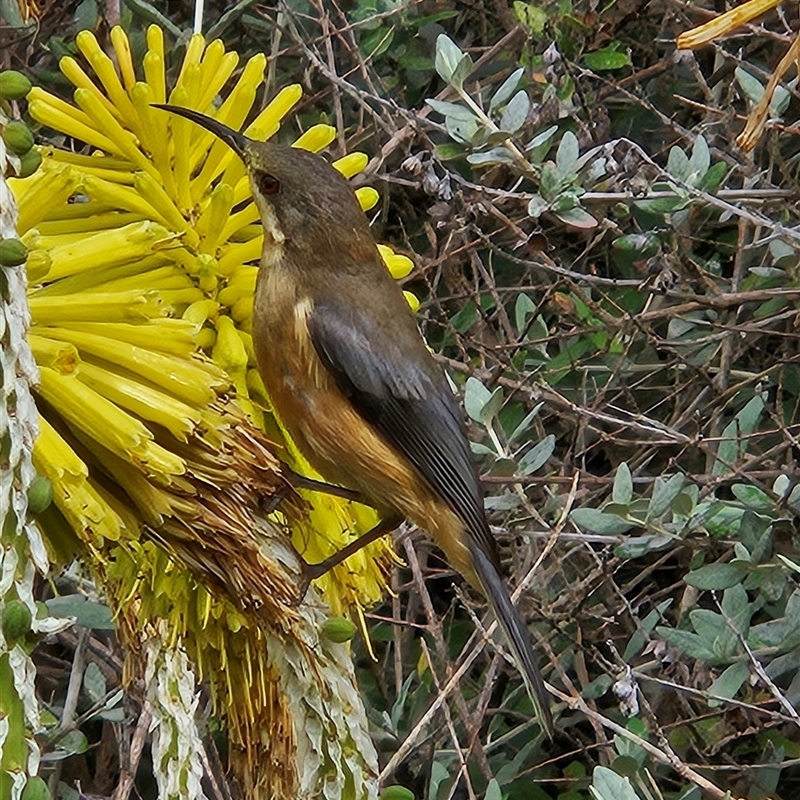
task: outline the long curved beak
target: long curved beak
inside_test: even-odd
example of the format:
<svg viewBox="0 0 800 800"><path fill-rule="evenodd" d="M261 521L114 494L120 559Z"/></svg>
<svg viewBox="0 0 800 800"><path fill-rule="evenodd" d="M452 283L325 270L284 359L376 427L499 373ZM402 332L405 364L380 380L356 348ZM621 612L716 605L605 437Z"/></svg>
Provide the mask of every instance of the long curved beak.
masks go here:
<svg viewBox="0 0 800 800"><path fill-rule="evenodd" d="M194 110L167 104L154 104L152 106L181 116L194 122L215 135L234 150L240 158L245 159L246 146L249 140L244 134L238 132L218 121Z"/></svg>

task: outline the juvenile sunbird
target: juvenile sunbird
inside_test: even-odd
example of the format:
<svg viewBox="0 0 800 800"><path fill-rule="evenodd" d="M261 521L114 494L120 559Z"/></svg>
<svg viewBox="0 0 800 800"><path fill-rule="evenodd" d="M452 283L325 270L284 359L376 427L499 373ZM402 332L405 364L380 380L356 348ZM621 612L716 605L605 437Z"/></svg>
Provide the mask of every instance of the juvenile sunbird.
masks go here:
<svg viewBox="0 0 800 800"><path fill-rule="evenodd" d="M460 408L440 366L428 352L403 293L386 269L367 221L348 182L320 156L277 143L254 141L209 117L184 107L157 106L196 122L228 144L244 162L263 226L265 241L254 301L253 336L258 368L278 418L305 457L326 481L355 491L360 499L377 509L385 521L372 534L389 531L406 517L433 536L452 566L486 596L510 644L544 728L549 731L552 723L548 699L532 650L529 634L511 601L501 577L498 552L485 515L482 493L464 429ZM341 558L336 556L320 565L310 565L311 575L318 575ZM349 554L364 542L360 540L341 551Z"/></svg>

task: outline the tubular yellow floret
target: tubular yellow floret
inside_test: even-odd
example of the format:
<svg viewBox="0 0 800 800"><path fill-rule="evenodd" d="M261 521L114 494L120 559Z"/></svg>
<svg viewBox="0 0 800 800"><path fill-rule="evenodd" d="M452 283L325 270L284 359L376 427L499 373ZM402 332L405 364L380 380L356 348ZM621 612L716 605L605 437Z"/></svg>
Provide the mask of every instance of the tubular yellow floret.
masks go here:
<svg viewBox="0 0 800 800"><path fill-rule="evenodd" d="M303 92L301 84L294 84L283 88L257 116L244 132L252 138L256 138L253 132L256 129L263 132L263 141L271 137L279 128L284 118L302 97Z"/></svg>
<svg viewBox="0 0 800 800"><path fill-rule="evenodd" d="M123 151L112 140L89 125L85 124L73 115L68 114L53 106L41 100L34 100L29 103L28 110L32 118L41 124L47 126L95 147L118 156L124 156Z"/></svg>
<svg viewBox="0 0 800 800"><path fill-rule="evenodd" d="M112 402L144 419L160 425L167 429L180 441L186 442L200 424L201 418L199 411L167 394L142 383L121 375L109 369L101 368L89 363L82 363L79 375L80 380L92 389Z"/></svg>
<svg viewBox="0 0 800 800"><path fill-rule="evenodd" d="M355 193L362 210L367 211L374 207L379 202L380 196L374 188L366 186L355 189Z"/></svg>
<svg viewBox="0 0 800 800"><path fill-rule="evenodd" d="M44 366L41 370L40 395L56 409L69 425L98 441L121 457L126 458L134 451L140 449L145 441L152 438L152 434L142 423L84 384L74 375L64 376Z"/></svg>
<svg viewBox="0 0 800 800"><path fill-rule="evenodd" d="M311 152L318 153L330 144L336 138L336 129L332 126L323 124L319 124L311 127L305 132L293 143L293 147L306 150Z"/></svg>
<svg viewBox="0 0 800 800"><path fill-rule="evenodd" d="M215 254L218 246L222 242L227 241L228 237L223 234L233 206L233 190L227 183L219 183L214 188L195 226L195 230L201 238L200 249L202 253Z"/></svg>
<svg viewBox="0 0 800 800"><path fill-rule="evenodd" d="M151 49L143 58L143 65L145 76L145 81L150 87L153 94L154 102L162 103L166 102L166 85L163 55L155 52Z"/></svg>
<svg viewBox="0 0 800 800"><path fill-rule="evenodd" d="M368 155L357 151L349 153L345 156L333 162L332 166L336 169L346 178L351 178L355 175L363 171L369 161Z"/></svg>
<svg viewBox="0 0 800 800"><path fill-rule="evenodd" d="M95 95L84 89L76 89L74 96L77 104L91 117L94 122L110 140L116 143L118 150L134 164L138 169L146 171L158 180L158 174L154 167L138 147L138 143L133 133L123 128L120 124L105 108L97 99ZM131 104L130 116L135 116L135 112Z"/></svg>
<svg viewBox="0 0 800 800"><path fill-rule="evenodd" d="M189 40L184 58L176 84L176 86L182 86L184 82L187 69L198 64L205 48L205 41L203 35L195 32Z"/></svg>
<svg viewBox="0 0 800 800"><path fill-rule="evenodd" d="M76 42L79 48L89 62L104 88L111 104L117 111L116 119L127 124L132 130L138 121L129 97L123 87L113 62L109 56L101 49L94 35L90 31L84 30L77 35Z"/></svg>
<svg viewBox="0 0 800 800"><path fill-rule="evenodd" d="M202 408L212 403L216 397L216 389L223 389L229 384L221 370L214 372L210 365L196 361L189 361L113 339L84 333L66 328L48 328L48 335L74 344L82 355L87 354L139 375L190 405Z"/></svg>
<svg viewBox="0 0 800 800"><path fill-rule="evenodd" d="M129 39L123 29L119 26L114 26L111 31L111 41L115 51L120 71L126 89L129 93L136 81L135 73L132 61Z"/></svg>
<svg viewBox="0 0 800 800"><path fill-rule="evenodd" d="M70 56L66 56L59 60L59 68L64 75L75 87L84 89L95 95L99 101L106 107L107 111L119 120L123 119L121 112L115 107L86 73L76 60Z"/></svg>
<svg viewBox="0 0 800 800"><path fill-rule="evenodd" d="M124 292L82 292L65 305L63 296L41 296L34 292L29 301L31 312L38 325L44 326L61 325L76 321L140 322L167 315L168 311L164 303L164 292L133 290Z"/></svg>

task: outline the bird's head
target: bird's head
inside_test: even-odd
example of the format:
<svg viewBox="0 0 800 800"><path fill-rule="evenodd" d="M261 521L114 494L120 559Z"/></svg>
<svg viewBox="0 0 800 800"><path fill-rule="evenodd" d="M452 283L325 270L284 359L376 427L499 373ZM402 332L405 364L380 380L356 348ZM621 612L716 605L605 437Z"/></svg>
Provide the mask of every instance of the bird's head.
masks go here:
<svg viewBox="0 0 800 800"><path fill-rule="evenodd" d="M247 170L253 194L265 227L281 240L314 241L314 231L329 236L337 230L351 230L365 226L366 220L348 182L322 157L304 150L273 142L256 141L216 120L194 110L165 104L154 104L154 106L191 120L212 133L231 147L242 160Z"/></svg>

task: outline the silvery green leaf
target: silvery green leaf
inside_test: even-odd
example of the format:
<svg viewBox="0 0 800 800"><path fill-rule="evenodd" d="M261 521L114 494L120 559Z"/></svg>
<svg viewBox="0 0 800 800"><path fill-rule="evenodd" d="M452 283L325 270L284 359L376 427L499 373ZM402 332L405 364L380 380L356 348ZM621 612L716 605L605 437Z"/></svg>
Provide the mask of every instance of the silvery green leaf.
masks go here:
<svg viewBox="0 0 800 800"><path fill-rule="evenodd" d="M445 120L445 126L450 136L457 141L466 144L475 144L480 128L480 123L474 118L467 120L458 119L448 116Z"/></svg>
<svg viewBox="0 0 800 800"><path fill-rule="evenodd" d="M490 113L503 105L511 96L517 87L524 72L524 68L519 68L508 76L491 98L489 108Z"/></svg>
<svg viewBox="0 0 800 800"><path fill-rule="evenodd" d="M536 305L526 293L522 292L518 296L515 305L515 326L520 333L526 328L528 317L536 311Z"/></svg>
<svg viewBox="0 0 800 800"><path fill-rule="evenodd" d="M503 113L500 124L501 129L512 133L518 130L526 121L530 108L530 100L527 94L523 89L515 94L506 107Z"/></svg>
<svg viewBox="0 0 800 800"><path fill-rule="evenodd" d="M481 381L473 376L467 379L465 387L464 401L465 409L470 418L477 422L481 422L481 413L484 407L492 397L492 393L483 385Z"/></svg>
<svg viewBox="0 0 800 800"><path fill-rule="evenodd" d="M483 406L479 415L479 420L485 427L489 427L492 421L502 407L505 400L503 388L499 386L495 388L488 400Z"/></svg>
<svg viewBox="0 0 800 800"><path fill-rule="evenodd" d="M556 440L554 435L550 434L539 442L520 460L519 467L521 474L528 475L540 469L547 461L554 451Z"/></svg>
<svg viewBox="0 0 800 800"><path fill-rule="evenodd" d="M746 97L749 100L754 104L759 102L764 92L764 85L754 76L740 67L737 67L735 71L735 77Z"/></svg>
<svg viewBox="0 0 800 800"><path fill-rule="evenodd" d="M661 517L669 509L672 502L682 490L685 480L682 473L677 473L666 479L662 476L658 476L655 481L647 513L648 519L657 518Z"/></svg>
<svg viewBox="0 0 800 800"><path fill-rule="evenodd" d="M496 164L506 164L513 163L514 159L507 149L503 147L497 147L489 150L470 154L467 158L468 162L476 166L484 166Z"/></svg>
<svg viewBox="0 0 800 800"><path fill-rule="evenodd" d="M579 145L576 135L571 131L566 131L563 136L557 150L556 157L556 169L559 177L565 177L573 173L579 157Z"/></svg>
<svg viewBox="0 0 800 800"><path fill-rule="evenodd" d="M528 215L533 218L536 219L549 208L549 203L536 193L529 201L527 211Z"/></svg>
<svg viewBox="0 0 800 800"><path fill-rule="evenodd" d="M739 661L731 665L722 672L712 683L707 690L709 694L722 698L733 699L741 687L750 676L749 664L745 661ZM722 704L721 700L709 699L708 704L711 708Z"/></svg>
<svg viewBox="0 0 800 800"><path fill-rule="evenodd" d="M440 34L437 38L436 44L435 63L435 68L437 72L444 81L450 83L464 57L464 53L460 49L446 34Z"/></svg>
<svg viewBox="0 0 800 800"><path fill-rule="evenodd" d="M627 520L615 514L608 514L598 509L588 508L580 508L571 512L570 517L578 526L592 533L611 535L616 535L624 533L634 527L636 523Z"/></svg>
<svg viewBox="0 0 800 800"><path fill-rule="evenodd" d="M593 770L593 782L590 790L594 800L639 800L639 799L628 778L618 774L609 768L598 766Z"/></svg>
<svg viewBox="0 0 800 800"><path fill-rule="evenodd" d="M442 115L453 119L467 121L476 119L475 115L470 109L465 106L460 104L436 100L437 99L427 99L425 103Z"/></svg>
<svg viewBox="0 0 800 800"><path fill-rule="evenodd" d="M617 468L612 489L612 498L614 503L627 504L631 501L633 494L633 489L632 476L629 467L626 462L622 462Z"/></svg>
<svg viewBox="0 0 800 800"><path fill-rule="evenodd" d="M791 99L791 94L787 89L779 85L776 88L769 105L770 115L774 117L781 117L786 110Z"/></svg>
<svg viewBox="0 0 800 800"><path fill-rule="evenodd" d="M531 424L543 406L543 402L539 402L534 407L517 426L508 439L509 444L528 430Z"/></svg>
<svg viewBox="0 0 800 800"><path fill-rule="evenodd" d="M708 170L710 166L710 153L708 145L704 137L700 135L696 137L693 145L691 158L689 163L690 173L698 178L704 175Z"/></svg>
<svg viewBox="0 0 800 800"><path fill-rule="evenodd" d="M599 224L597 220L580 206L576 206L562 211L555 212L556 216L561 220L570 226L585 229L590 229L595 227Z"/></svg>
<svg viewBox="0 0 800 800"><path fill-rule="evenodd" d="M553 125L548 128L538 133L525 147L526 151L529 151L539 147L549 142L557 131L559 126Z"/></svg>
<svg viewBox="0 0 800 800"><path fill-rule="evenodd" d="M667 168L667 172L678 180L684 181L688 178L691 171L689 159L680 147L674 146L670 149L668 157Z"/></svg>
<svg viewBox="0 0 800 800"><path fill-rule="evenodd" d="M740 583L748 571L747 566L738 562L732 563L721 563L709 564L687 573L684 578L687 584L701 590L720 590L727 589Z"/></svg>

